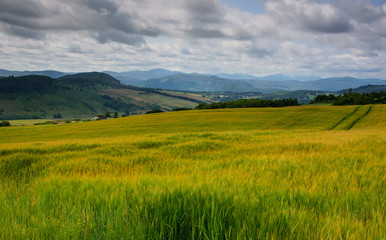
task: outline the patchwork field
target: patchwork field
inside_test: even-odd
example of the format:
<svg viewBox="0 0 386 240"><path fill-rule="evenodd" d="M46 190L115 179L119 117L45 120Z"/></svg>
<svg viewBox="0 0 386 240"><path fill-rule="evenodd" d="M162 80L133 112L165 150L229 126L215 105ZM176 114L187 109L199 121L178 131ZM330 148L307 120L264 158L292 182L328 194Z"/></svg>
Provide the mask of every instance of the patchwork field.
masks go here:
<svg viewBox="0 0 386 240"><path fill-rule="evenodd" d="M386 192L386 105L367 106L313 106L278 108L199 110L144 115L101 121L55 125L12 127L0 128L0 239L385 239Z"/></svg>

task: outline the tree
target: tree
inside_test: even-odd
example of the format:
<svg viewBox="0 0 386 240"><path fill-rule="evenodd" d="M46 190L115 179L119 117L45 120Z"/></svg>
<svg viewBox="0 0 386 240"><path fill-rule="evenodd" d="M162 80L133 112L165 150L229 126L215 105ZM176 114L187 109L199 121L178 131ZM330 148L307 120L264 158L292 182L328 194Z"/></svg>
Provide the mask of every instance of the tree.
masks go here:
<svg viewBox="0 0 386 240"><path fill-rule="evenodd" d="M348 94L346 93L342 94L344 95L339 96L333 101L333 105L358 105L371 104L382 103L386 102L384 97L386 94L386 92L374 93L368 94L370 93L364 93L360 94L358 93L352 92Z"/></svg>
<svg viewBox="0 0 386 240"><path fill-rule="evenodd" d="M152 109L154 110L147 111L146 114L159 113L164 112L160 109Z"/></svg>
<svg viewBox="0 0 386 240"><path fill-rule="evenodd" d="M3 127L10 126L12 125L8 122L10 121L4 121L0 122L0 127Z"/></svg>
<svg viewBox="0 0 386 240"><path fill-rule="evenodd" d="M115 112L114 117L114 118L118 118L118 112Z"/></svg>
<svg viewBox="0 0 386 240"><path fill-rule="evenodd" d="M202 103L197 106L196 109L209 109L230 108L249 108L254 107L252 108L259 107L280 107L291 106L295 106L299 105L297 99L290 98L288 99L282 99L268 100L260 99L254 98L256 99L241 99L232 101L222 102L217 102L210 104L206 104Z"/></svg>
<svg viewBox="0 0 386 240"><path fill-rule="evenodd" d="M107 111L105 114L106 119L107 118L111 118L111 116L110 112Z"/></svg>

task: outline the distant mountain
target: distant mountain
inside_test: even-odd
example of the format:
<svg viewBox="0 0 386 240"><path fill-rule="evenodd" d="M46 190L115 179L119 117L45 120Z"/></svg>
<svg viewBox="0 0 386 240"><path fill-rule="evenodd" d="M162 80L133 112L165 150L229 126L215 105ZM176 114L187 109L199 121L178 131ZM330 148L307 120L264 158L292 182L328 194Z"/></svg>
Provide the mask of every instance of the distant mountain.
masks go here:
<svg viewBox="0 0 386 240"><path fill-rule="evenodd" d="M252 80L247 81L255 88L260 89L278 89L287 91L304 90L336 91L343 89L354 88L365 85L369 84L382 85L386 84L386 80L376 79L360 79L348 77L343 77L341 78L331 78L321 79L314 81L308 81L304 82L291 80L283 81L274 81Z"/></svg>
<svg viewBox="0 0 386 240"><path fill-rule="evenodd" d="M106 73L112 76L118 80L123 84L129 85L140 86L140 84L139 83L144 80L140 80L132 77L126 76L119 76L110 74L107 72L103 72Z"/></svg>
<svg viewBox="0 0 386 240"><path fill-rule="evenodd" d="M280 91L313 90L316 91L338 91L342 89L354 88L369 84L381 85L386 83L385 80L375 79L360 79L348 77L340 77L320 79L314 76L300 76L292 77L280 74L258 77L246 74L228 74L224 73L212 74L198 74L200 73L187 74L161 69L155 69L147 71L134 71L118 73L109 72L123 83L137 86L155 88L192 91L232 91L236 92L251 91L269 93Z"/></svg>
<svg viewBox="0 0 386 240"><path fill-rule="evenodd" d="M309 85L308 85L304 82L296 81L292 80L280 81L257 80L245 80L249 83L255 88L258 89L263 92L267 92L266 89L269 92L285 91L306 90L304 89L315 90L319 90L321 89L313 88L307 88L311 86Z"/></svg>
<svg viewBox="0 0 386 240"><path fill-rule="evenodd" d="M162 78L158 78L147 80L140 82L141 86L145 87L154 88L169 89L173 90L196 91L230 91L241 92L256 91L253 86L249 83L244 81L224 79L216 76L212 76L189 74L178 74L174 75L168 76Z"/></svg>
<svg viewBox="0 0 386 240"><path fill-rule="evenodd" d="M18 77L12 77L0 78L0 119L41 118L52 118L54 114L59 114L65 118L88 118L95 114L103 114L107 111L112 112L119 112L119 114L136 114L145 113L146 111L158 108L165 110L184 107L193 108L199 103L208 101L198 96L186 94L181 95L137 87L124 85L110 75L103 73L91 72L93 73L81 73L62 77L55 79L46 76L36 75L30 75Z"/></svg>
<svg viewBox="0 0 386 240"><path fill-rule="evenodd" d="M56 78L64 76L67 74L62 72L50 70L40 71L12 71L1 69L0 70L0 76L9 77L7 76L12 76L16 77L30 75L40 75L47 76L52 78Z"/></svg>
<svg viewBox="0 0 386 240"><path fill-rule="evenodd" d="M103 72L109 74L114 77L121 81L121 82L126 84L129 83L134 82L138 82L142 80L146 80L156 78L160 78L171 75L178 74L182 74L182 72L172 71L171 71L164 69L154 69L146 71L141 71L137 70L124 72L113 72L109 71Z"/></svg>
<svg viewBox="0 0 386 240"><path fill-rule="evenodd" d="M342 77L340 78L331 78L321 79L316 81L308 82L309 86L313 86L318 89L316 90L321 90L338 91L342 89L357 88L361 86L368 85L368 84L377 85L386 85L386 80L376 79L360 79L349 77Z"/></svg>
<svg viewBox="0 0 386 240"><path fill-rule="evenodd" d="M210 74L210 76L215 76L226 79L239 80L245 80L254 79L258 79L257 77L249 74L243 74L237 73L231 74L223 73L219 73L217 74Z"/></svg>
<svg viewBox="0 0 386 240"><path fill-rule="evenodd" d="M314 76L294 76L296 77L292 77L291 80L304 81L314 81L320 79L320 77Z"/></svg>
<svg viewBox="0 0 386 240"><path fill-rule="evenodd" d="M300 76L292 77L280 74L276 74L274 75L270 75L261 77L257 77L257 79L261 80L270 81L307 81L312 81L320 79L320 77L312 76Z"/></svg>
<svg viewBox="0 0 386 240"><path fill-rule="evenodd" d="M342 89L354 88L365 85L370 84L382 85L386 84L386 80L376 79L360 79L348 77L341 77L320 79L311 81L303 81L308 77L298 78L303 80L283 80L288 77L284 75L267 76L268 79L276 79L275 81L258 79L238 80L222 78L217 76L194 73L195 74L181 74L169 75L164 77L138 81L132 84L137 86L155 88L190 91L222 91L245 92L256 92L271 93L279 91L314 90L312 91L338 91Z"/></svg>
<svg viewBox="0 0 386 240"><path fill-rule="evenodd" d="M370 85L361 86L357 88L352 89L352 92L361 93L361 94L364 93L379 92L386 91L386 85L374 85L368 84ZM338 91L338 93L342 94L346 92L347 93L348 93L350 89L346 89Z"/></svg>
<svg viewBox="0 0 386 240"><path fill-rule="evenodd" d="M53 71L39 71L35 72L21 71L9 71L0 69L0 76L19 76L26 75L31 73L43 75L62 80L67 79L66 81L73 85L79 80L78 84L93 85L98 88L99 83L96 82L100 74L106 74L119 81L123 84L145 87L192 91L223 91L246 92L256 92L271 93L279 91L313 90L316 91L338 91L342 89L356 88L361 86L370 84L375 85L386 85L386 81L379 79L360 79L349 77L337 77L320 79L314 76L300 76L292 77L280 74L258 77L252 75L235 73L235 74L220 73L216 74L203 74L197 73L187 74L175 71L171 71L164 69L154 69L146 71L109 72L99 73L93 73L99 75L94 78L93 83L86 83L81 74L73 74L71 77L64 73ZM117 87L118 83L110 78L110 87ZM85 78L92 79L92 75ZM108 79L105 75L103 78Z"/></svg>
<svg viewBox="0 0 386 240"><path fill-rule="evenodd" d="M161 78L172 75L181 74L188 74L181 72L175 71L171 71L164 69L151 69L153 70L142 71L134 70L136 71L119 72L105 71L104 73L110 74L112 76L116 78L124 83L131 82L129 83L136 82L157 78ZM246 80L257 79L271 81L282 81L289 80L308 81L320 79L319 77L311 76L302 76L292 77L280 74L258 77L253 75L240 73L234 73L232 74L226 73L206 74L196 73L190 73L190 75L216 76L221 78L235 80Z"/></svg>

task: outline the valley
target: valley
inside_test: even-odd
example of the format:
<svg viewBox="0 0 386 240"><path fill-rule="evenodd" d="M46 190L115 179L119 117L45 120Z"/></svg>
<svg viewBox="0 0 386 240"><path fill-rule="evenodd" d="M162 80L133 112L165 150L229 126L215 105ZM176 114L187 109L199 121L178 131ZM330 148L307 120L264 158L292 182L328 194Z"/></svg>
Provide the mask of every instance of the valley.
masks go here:
<svg viewBox="0 0 386 240"><path fill-rule="evenodd" d="M170 94L152 89L143 88L121 84L118 80L106 74L100 73L82 73L80 74L70 75L55 79L49 77L38 75L30 75L18 77L9 77L0 79L0 119L50 119L59 114L63 119L72 119L77 118L90 119L93 115L118 112L119 116L143 114L147 111L157 108L161 108L165 111L169 111L174 108L185 107L194 108L198 103L211 102L209 99L198 97L194 94L186 94L183 96Z"/></svg>

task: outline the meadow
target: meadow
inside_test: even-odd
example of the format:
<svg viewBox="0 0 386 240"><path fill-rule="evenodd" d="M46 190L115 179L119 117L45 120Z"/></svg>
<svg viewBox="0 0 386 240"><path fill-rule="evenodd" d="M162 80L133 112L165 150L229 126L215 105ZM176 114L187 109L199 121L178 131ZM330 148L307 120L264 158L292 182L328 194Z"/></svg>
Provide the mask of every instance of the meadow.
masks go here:
<svg viewBox="0 0 386 240"><path fill-rule="evenodd" d="M365 106L309 106L278 108L197 110L143 115L102 121L40 126L6 127L0 129L0 239L385 239L386 191L386 105Z"/></svg>

